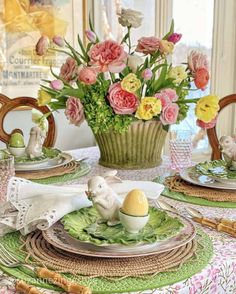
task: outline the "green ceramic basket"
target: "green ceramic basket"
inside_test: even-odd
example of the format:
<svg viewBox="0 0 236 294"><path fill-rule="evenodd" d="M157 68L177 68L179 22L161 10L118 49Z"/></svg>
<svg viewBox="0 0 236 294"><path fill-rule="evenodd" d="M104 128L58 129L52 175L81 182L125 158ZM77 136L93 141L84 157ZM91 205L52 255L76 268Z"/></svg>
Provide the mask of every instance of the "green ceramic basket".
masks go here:
<svg viewBox="0 0 236 294"><path fill-rule="evenodd" d="M100 156L99 163L104 166L119 169L141 169L155 167L162 163L161 155L167 132L163 129L162 124L158 121L137 121L132 123L127 131L120 134L112 131L104 133L95 134L95 137L100 150Z"/></svg>

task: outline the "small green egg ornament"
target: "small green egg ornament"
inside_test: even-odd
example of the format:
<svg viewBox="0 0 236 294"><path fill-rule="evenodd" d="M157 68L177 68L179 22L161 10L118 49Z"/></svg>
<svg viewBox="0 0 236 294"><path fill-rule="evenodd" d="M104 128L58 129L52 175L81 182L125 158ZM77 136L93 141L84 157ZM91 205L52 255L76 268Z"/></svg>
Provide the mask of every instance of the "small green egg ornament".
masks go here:
<svg viewBox="0 0 236 294"><path fill-rule="evenodd" d="M22 134L17 132L15 133L13 133L10 138L9 143L9 147L20 148L24 148L25 146L24 142L24 138Z"/></svg>

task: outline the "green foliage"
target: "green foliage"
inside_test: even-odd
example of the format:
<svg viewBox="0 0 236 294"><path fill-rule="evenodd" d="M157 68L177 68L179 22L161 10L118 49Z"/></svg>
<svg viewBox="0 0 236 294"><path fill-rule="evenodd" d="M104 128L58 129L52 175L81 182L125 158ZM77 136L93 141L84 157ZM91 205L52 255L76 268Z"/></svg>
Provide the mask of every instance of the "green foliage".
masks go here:
<svg viewBox="0 0 236 294"><path fill-rule="evenodd" d="M92 129L94 133L106 132L112 129L116 132L120 133L127 130L129 126L134 119L134 117L130 115L118 115L114 113L106 98L110 84L110 81L104 80L101 84L97 83L95 85L91 85L86 87L84 97L80 99L84 106L84 108L86 119L89 125Z"/></svg>

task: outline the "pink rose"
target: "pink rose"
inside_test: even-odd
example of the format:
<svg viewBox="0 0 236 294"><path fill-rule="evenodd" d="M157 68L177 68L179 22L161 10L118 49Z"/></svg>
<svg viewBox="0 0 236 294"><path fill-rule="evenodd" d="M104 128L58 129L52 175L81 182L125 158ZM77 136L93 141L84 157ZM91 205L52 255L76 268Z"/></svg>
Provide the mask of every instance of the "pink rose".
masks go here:
<svg viewBox="0 0 236 294"><path fill-rule="evenodd" d="M200 52L196 51L192 50L194 51L191 51L189 56L188 57L188 67L192 74L193 74L200 68L206 68L204 69L209 70L209 66L208 62L207 57L206 55Z"/></svg>
<svg viewBox="0 0 236 294"><path fill-rule="evenodd" d="M170 88L167 88L162 90L161 89L160 93L167 95L171 102L174 102L178 100L178 95L177 95L175 90Z"/></svg>
<svg viewBox="0 0 236 294"><path fill-rule="evenodd" d="M162 108L163 111L167 106L171 104L171 102L174 102L178 100L178 97L175 90L174 89L166 88L168 89L164 89L159 92L161 93L156 93L154 96L161 100Z"/></svg>
<svg viewBox="0 0 236 294"><path fill-rule="evenodd" d="M136 52L140 52L144 54L151 54L155 52L159 49L160 44L160 40L158 38L154 37L143 37L138 40L138 44L135 50Z"/></svg>
<svg viewBox="0 0 236 294"><path fill-rule="evenodd" d="M125 62L127 57L127 53L124 50L124 49L119 43L112 40L106 40L106 41L99 43L95 45L89 50L88 54L90 58L90 64L98 67L99 72L104 72L109 71L113 73L118 73L122 71L126 66Z"/></svg>
<svg viewBox="0 0 236 294"><path fill-rule="evenodd" d="M208 83L209 79L209 73L207 69L205 68L199 68L199 70L198 68L194 74L194 82L197 88L203 90L205 89Z"/></svg>
<svg viewBox="0 0 236 294"><path fill-rule="evenodd" d="M179 112L179 106L175 103L171 103L163 110L161 115L160 118L161 121L163 125L167 125L176 123Z"/></svg>
<svg viewBox="0 0 236 294"><path fill-rule="evenodd" d="M43 35L44 36L41 36L36 45L36 54L40 56L42 56L47 52L49 45L50 41L49 43L49 39L48 37Z"/></svg>
<svg viewBox="0 0 236 294"><path fill-rule="evenodd" d="M76 81L78 78L79 68L77 63L76 60L71 57L69 57L65 60L67 61L61 66L59 77L68 82Z"/></svg>
<svg viewBox="0 0 236 294"><path fill-rule="evenodd" d="M67 100L66 105L65 114L70 123L76 125L74 126L79 126L84 120L85 119L83 106L79 98L73 97L69 97Z"/></svg>
<svg viewBox="0 0 236 294"><path fill-rule="evenodd" d="M122 89L120 83L114 83L114 84L110 86L109 91L108 99L110 103L111 106L116 114L131 114L135 112L138 106L138 98L132 93L126 91Z"/></svg>
<svg viewBox="0 0 236 294"><path fill-rule="evenodd" d="M182 34L174 33L170 35L167 40L170 42L171 42L175 44L180 41L180 40L182 36Z"/></svg>
<svg viewBox="0 0 236 294"><path fill-rule="evenodd" d="M60 47L64 47L65 46L65 42L63 38L60 36L54 36L52 39L55 44Z"/></svg>
<svg viewBox="0 0 236 294"><path fill-rule="evenodd" d="M207 123L204 122L198 119L197 120L196 122L197 126L198 126L203 129L210 129L214 127L216 124L217 118L216 116L213 120Z"/></svg>
<svg viewBox="0 0 236 294"><path fill-rule="evenodd" d="M52 89L57 90L62 90L64 86L63 82L60 80L54 80L50 82L50 85Z"/></svg>
<svg viewBox="0 0 236 294"><path fill-rule="evenodd" d="M85 32L86 36L90 42L95 43L97 38L96 34L94 32L90 30L86 30Z"/></svg>
<svg viewBox="0 0 236 294"><path fill-rule="evenodd" d="M162 93L158 93L154 95L156 98L160 99L162 107L162 110L164 110L167 106L171 104L171 100L170 99L166 94Z"/></svg>
<svg viewBox="0 0 236 294"><path fill-rule="evenodd" d="M97 74L96 70L90 67L85 67L81 69L78 76L78 79L86 84L88 84L88 85L96 83Z"/></svg>

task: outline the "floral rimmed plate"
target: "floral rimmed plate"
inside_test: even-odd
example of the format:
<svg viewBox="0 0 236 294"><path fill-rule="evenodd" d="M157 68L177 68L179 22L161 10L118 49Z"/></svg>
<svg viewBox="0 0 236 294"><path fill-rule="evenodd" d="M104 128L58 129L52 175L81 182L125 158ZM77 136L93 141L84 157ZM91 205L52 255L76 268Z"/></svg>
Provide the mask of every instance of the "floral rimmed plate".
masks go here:
<svg viewBox="0 0 236 294"><path fill-rule="evenodd" d="M210 188L217 189L236 190L236 185L232 185L227 182L228 183L217 181L212 177L205 175L202 174L196 171L195 167L191 167L186 169L185 169L180 172L180 177L187 182L196 185Z"/></svg>
<svg viewBox="0 0 236 294"><path fill-rule="evenodd" d="M66 251L72 253L93 257L112 258L128 258L133 257L146 256L166 252L180 247L188 243L194 238L196 234L194 225L187 219L181 216L171 212L168 212L168 215L174 218L178 218L181 222L183 224L183 228L174 236L170 237L165 240L155 242L149 244L141 243L133 245L127 246L119 244L112 244L109 246L98 246L91 243L83 242L71 237L64 229L63 225L59 221L47 230L43 231L43 235L46 240L51 244L56 247Z"/></svg>
<svg viewBox="0 0 236 294"><path fill-rule="evenodd" d="M33 171L44 170L53 168L61 166L67 164L73 160L73 158L70 154L64 153L61 152L59 155L54 158L47 158L36 161L32 161L17 163L15 165L15 170L18 171L24 171L28 172L29 171Z"/></svg>
<svg viewBox="0 0 236 294"><path fill-rule="evenodd" d="M235 170L231 170L226 161L222 160L215 160L213 161L208 161L201 163L200 163L195 166L195 170L200 174L207 176L217 181L217 182L224 183L230 185L234 185L236 189L236 172Z"/></svg>

